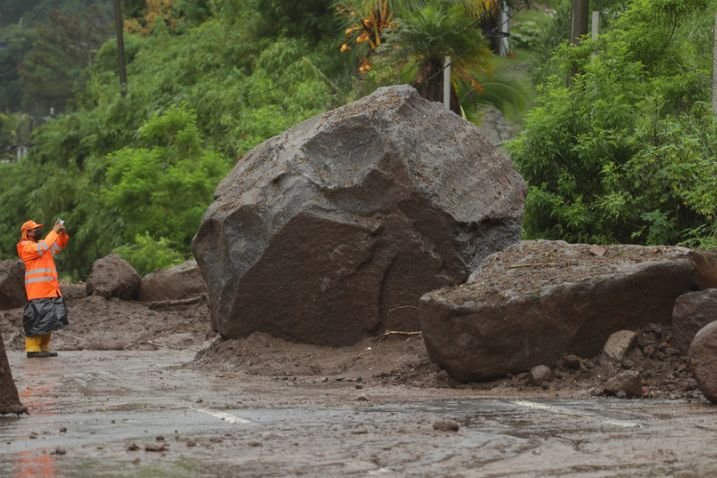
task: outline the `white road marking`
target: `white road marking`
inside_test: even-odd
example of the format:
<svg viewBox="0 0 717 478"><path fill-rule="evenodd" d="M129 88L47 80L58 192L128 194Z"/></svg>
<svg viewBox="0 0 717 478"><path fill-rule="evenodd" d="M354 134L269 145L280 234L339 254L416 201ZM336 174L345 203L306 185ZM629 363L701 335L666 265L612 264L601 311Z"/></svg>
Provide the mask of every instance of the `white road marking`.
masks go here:
<svg viewBox="0 0 717 478"><path fill-rule="evenodd" d="M195 409L198 411L212 416L220 419L229 423L233 423L250 424L254 422L225 412L203 409Z"/></svg>
<svg viewBox="0 0 717 478"><path fill-rule="evenodd" d="M532 409L545 411L558 414L577 416L585 416L594 418L601 421L606 424L626 428L640 427L640 424L635 422L625 420L605 419L596 414L585 412L579 412L567 408L527 401L518 400L520 401L511 401L512 404L523 407Z"/></svg>

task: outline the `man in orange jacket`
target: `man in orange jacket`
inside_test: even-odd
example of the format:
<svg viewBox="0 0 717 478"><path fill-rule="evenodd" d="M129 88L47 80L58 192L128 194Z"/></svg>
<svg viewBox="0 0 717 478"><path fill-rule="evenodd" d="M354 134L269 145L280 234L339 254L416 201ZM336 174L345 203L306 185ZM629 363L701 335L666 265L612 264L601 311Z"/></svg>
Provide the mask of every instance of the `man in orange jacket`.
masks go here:
<svg viewBox="0 0 717 478"><path fill-rule="evenodd" d="M18 256L22 259L25 265L25 285L28 302L25 307L23 319L27 357L57 357L57 352L50 352L49 345L52 332L68 325L66 306L60 290L54 257L65 247L69 240L63 221L58 221L51 232L43 239L41 237L43 225L30 220L24 223L21 228L21 240L17 245Z"/></svg>

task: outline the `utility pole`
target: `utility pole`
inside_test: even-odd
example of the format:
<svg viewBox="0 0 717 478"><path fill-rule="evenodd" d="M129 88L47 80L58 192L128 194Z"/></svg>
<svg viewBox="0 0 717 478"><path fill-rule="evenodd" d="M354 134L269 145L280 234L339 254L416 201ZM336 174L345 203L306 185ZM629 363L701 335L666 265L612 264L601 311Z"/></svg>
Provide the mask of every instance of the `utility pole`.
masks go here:
<svg viewBox="0 0 717 478"><path fill-rule="evenodd" d="M714 39L713 50L713 91L712 100L713 112L717 115L717 12L715 15Z"/></svg>
<svg viewBox="0 0 717 478"><path fill-rule="evenodd" d="M499 51L499 56L504 57L508 56L510 49L509 35L511 26L510 23L509 8L507 0L502 0L500 11L500 22L498 30L502 32L506 32L508 35L503 36L498 39Z"/></svg>
<svg viewBox="0 0 717 478"><path fill-rule="evenodd" d="M446 56L444 61L443 78L443 103L446 110L451 111L451 56Z"/></svg>
<svg viewBox="0 0 717 478"><path fill-rule="evenodd" d="M572 17L571 26L570 43L576 46L579 42L579 38L588 33L589 0L572 0Z"/></svg>
<svg viewBox="0 0 717 478"><path fill-rule="evenodd" d="M593 41L597 40L599 35L600 19L600 12L598 11L593 11L592 14L592 33L591 37Z"/></svg>
<svg viewBox="0 0 717 478"><path fill-rule="evenodd" d="M121 0L114 0L115 19L116 35L117 39L118 55L119 70L120 88L121 96L126 96L127 92L127 80L125 54L123 36L123 25L121 11Z"/></svg>

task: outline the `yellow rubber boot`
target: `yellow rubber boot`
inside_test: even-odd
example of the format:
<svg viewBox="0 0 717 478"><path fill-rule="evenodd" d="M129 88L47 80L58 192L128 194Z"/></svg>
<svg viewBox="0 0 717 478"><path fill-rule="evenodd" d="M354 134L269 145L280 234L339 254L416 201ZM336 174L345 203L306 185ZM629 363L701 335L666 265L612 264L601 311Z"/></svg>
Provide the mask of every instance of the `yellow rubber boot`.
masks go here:
<svg viewBox="0 0 717 478"><path fill-rule="evenodd" d="M25 348L26 352L41 352L41 344L42 340L41 336L25 336Z"/></svg>
<svg viewBox="0 0 717 478"><path fill-rule="evenodd" d="M41 340L40 345L42 353L43 352L49 352L50 348L49 346L52 333L48 333L40 336L39 337Z"/></svg>

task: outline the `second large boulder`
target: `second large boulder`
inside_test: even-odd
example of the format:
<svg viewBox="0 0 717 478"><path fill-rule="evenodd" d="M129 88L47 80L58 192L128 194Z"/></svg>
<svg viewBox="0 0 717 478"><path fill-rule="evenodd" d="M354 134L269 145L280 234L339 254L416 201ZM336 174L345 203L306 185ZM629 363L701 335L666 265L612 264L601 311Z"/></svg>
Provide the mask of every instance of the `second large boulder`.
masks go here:
<svg viewBox="0 0 717 478"><path fill-rule="evenodd" d="M675 298L704 284L706 272L699 269L690 250L678 247L648 247L623 245L601 247L555 241L524 241L488 258L466 285L431 292L422 297L420 314L423 335L430 357L456 378L464 381L488 379L526 370L536 365L553 363L566 354L589 357L599 353L609 336L619 330L636 330L651 322L670 323Z"/></svg>
<svg viewBox="0 0 717 478"><path fill-rule="evenodd" d="M186 299L195 297L206 293L206 287L200 271L196 262L192 260L165 270L161 270L150 273L146 275L142 278L139 292L139 299L143 301L156 301Z"/></svg>
<svg viewBox="0 0 717 478"><path fill-rule="evenodd" d="M221 183L193 241L193 251L208 286L213 328L226 337L238 337L261 331L290 340L329 345L349 344L382 329L418 330L418 298L426 291L463 282L482 258L519 240L526 184L509 161L487 143L475 126L436 104L423 99L409 86L382 88L363 99L311 119L263 143L250 152Z"/></svg>

